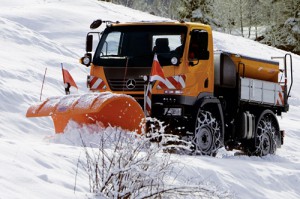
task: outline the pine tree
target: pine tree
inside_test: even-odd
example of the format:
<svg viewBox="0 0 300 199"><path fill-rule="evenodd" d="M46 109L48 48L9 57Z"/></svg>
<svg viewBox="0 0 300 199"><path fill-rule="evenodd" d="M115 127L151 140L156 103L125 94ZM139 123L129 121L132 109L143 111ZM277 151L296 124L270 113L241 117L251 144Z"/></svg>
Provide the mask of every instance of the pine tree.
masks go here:
<svg viewBox="0 0 300 199"><path fill-rule="evenodd" d="M278 48L296 53L300 54L300 8L300 1L294 0L279 0L273 3L274 9L270 19L273 25L270 26L265 33L261 42Z"/></svg>

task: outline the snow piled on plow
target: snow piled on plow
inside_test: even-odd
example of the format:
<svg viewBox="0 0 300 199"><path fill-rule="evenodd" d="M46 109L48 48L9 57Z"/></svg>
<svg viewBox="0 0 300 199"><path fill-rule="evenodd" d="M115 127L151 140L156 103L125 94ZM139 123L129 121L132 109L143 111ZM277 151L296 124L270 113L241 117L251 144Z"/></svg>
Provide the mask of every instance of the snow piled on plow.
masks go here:
<svg viewBox="0 0 300 199"><path fill-rule="evenodd" d="M47 137L46 136L45 140L50 142L53 143L63 144L82 147L84 145L86 145L90 147L97 148L99 145L101 137L99 134L110 133L120 132L125 133L132 133L117 127L111 127L103 128L103 125L100 123L97 124L80 126L80 125L72 121L70 121L66 128L65 132L62 134L57 134L53 136Z"/></svg>
<svg viewBox="0 0 300 199"><path fill-rule="evenodd" d="M64 67L69 70L80 89L71 90L71 94L82 94L87 92L86 85L86 77L89 69L79 64L78 60L84 53L85 37L91 22L98 18L115 21L166 20L158 17L109 3L92 0L80 0L76 1L66 0L1 0L0 25L0 122L0 198L29 198L34 199L47 198L94 198L89 192L88 177L84 174L84 170L77 168L78 160L83 154L82 139L89 145L96 147L102 133L114 133L124 131L113 127L102 129L92 125L80 128L75 124L70 123L65 133L54 135L54 128L50 118L24 118L29 105L39 102L42 81L46 66L47 71L42 100L52 96L60 96L64 95L60 63L64 63ZM174 167L174 173L181 173L177 178L176 183L185 185L187 181L194 182L202 181L208 185L217 187L221 190L227 190L238 198L300 198L300 95L299 91L300 85L300 57L293 54L294 74L294 84L290 100L290 111L278 120L281 126L286 132L285 143L276 155L263 157L250 157L239 154L235 151L220 150L216 158L173 154L169 157L178 163L182 166ZM214 41L215 49L228 51L256 57L271 59L271 56L283 56L286 52L279 50L239 37L214 32ZM78 179L75 184L75 175Z"/></svg>

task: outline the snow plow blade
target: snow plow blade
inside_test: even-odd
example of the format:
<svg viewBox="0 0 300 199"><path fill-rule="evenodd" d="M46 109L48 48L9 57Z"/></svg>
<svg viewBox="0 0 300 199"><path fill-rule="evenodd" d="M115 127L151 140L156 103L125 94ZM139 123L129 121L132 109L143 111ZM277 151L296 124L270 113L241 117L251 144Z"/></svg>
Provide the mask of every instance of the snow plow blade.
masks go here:
<svg viewBox="0 0 300 199"><path fill-rule="evenodd" d="M52 97L39 104L30 106L25 117L36 117L51 116L53 120L56 133L63 133L66 126L71 119L81 125L86 124L91 124L100 123L104 127L113 126L117 126L127 130L141 132L141 127L140 125L144 117L144 113L140 105L130 96L122 94L115 94L108 92L101 93L93 93L81 95L71 95L59 97Z"/></svg>

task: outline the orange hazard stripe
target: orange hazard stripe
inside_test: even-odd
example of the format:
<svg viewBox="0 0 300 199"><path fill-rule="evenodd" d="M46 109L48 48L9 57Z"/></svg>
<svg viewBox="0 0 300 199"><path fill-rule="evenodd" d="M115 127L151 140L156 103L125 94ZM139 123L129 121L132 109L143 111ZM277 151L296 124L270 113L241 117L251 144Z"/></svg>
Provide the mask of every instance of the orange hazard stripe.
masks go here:
<svg viewBox="0 0 300 199"><path fill-rule="evenodd" d="M282 93L283 92L279 92L279 99L282 105L284 105L284 99Z"/></svg>
<svg viewBox="0 0 300 199"><path fill-rule="evenodd" d="M92 80L90 82L90 87L92 90L103 89L103 88L105 85L104 81L100 78L96 77L92 77ZM100 84L98 85L97 85L98 83ZM98 82L100 81L100 83Z"/></svg>
<svg viewBox="0 0 300 199"><path fill-rule="evenodd" d="M176 78L170 77L172 78L168 78L169 82L176 88L174 89L178 89L182 87L181 86L179 82L174 79Z"/></svg>
<svg viewBox="0 0 300 199"><path fill-rule="evenodd" d="M178 75L180 76L171 77L167 77L166 80L167 80L166 84L162 82L159 82L158 86L162 89L166 90L167 89L183 89L184 86L182 85L181 81L185 82L186 78L186 76L184 75Z"/></svg>

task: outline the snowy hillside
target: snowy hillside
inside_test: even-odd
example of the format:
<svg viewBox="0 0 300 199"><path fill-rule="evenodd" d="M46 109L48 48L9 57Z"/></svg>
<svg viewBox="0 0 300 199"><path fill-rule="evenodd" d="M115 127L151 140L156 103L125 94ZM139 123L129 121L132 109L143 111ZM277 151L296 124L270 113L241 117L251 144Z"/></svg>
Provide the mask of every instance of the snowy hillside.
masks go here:
<svg viewBox="0 0 300 199"><path fill-rule="evenodd" d="M78 93L86 93L86 75L90 71L77 61L84 53L85 37L91 22L97 18L119 21L163 20L161 18L117 5L93 0L79 0L75 1L67 0L2 0L0 16L0 132L0 198L87 198L89 190L87 178L82 170L78 170L76 193L74 189L77 161L83 149L77 145L78 137L69 132L64 135L55 135L52 122L50 118L29 119L25 117L26 109L32 104L39 101L43 75L47 67L47 72L42 99L52 96L64 94L60 64L64 62L64 67L69 70L79 87ZM300 95L300 77L300 56L293 55L294 77L294 85L290 100L290 111L281 118L278 118L282 129L286 130L285 144L278 151L276 155L263 157L234 156L232 152L221 150L216 158L172 155L171 158L184 165L184 169L178 181L182 183L191 178L202 179L230 192L238 198L300 198ZM216 49L239 53L248 56L271 59L272 56L283 56L286 52L279 50L242 38L214 32L214 44ZM94 135L87 139L93 140Z"/></svg>

